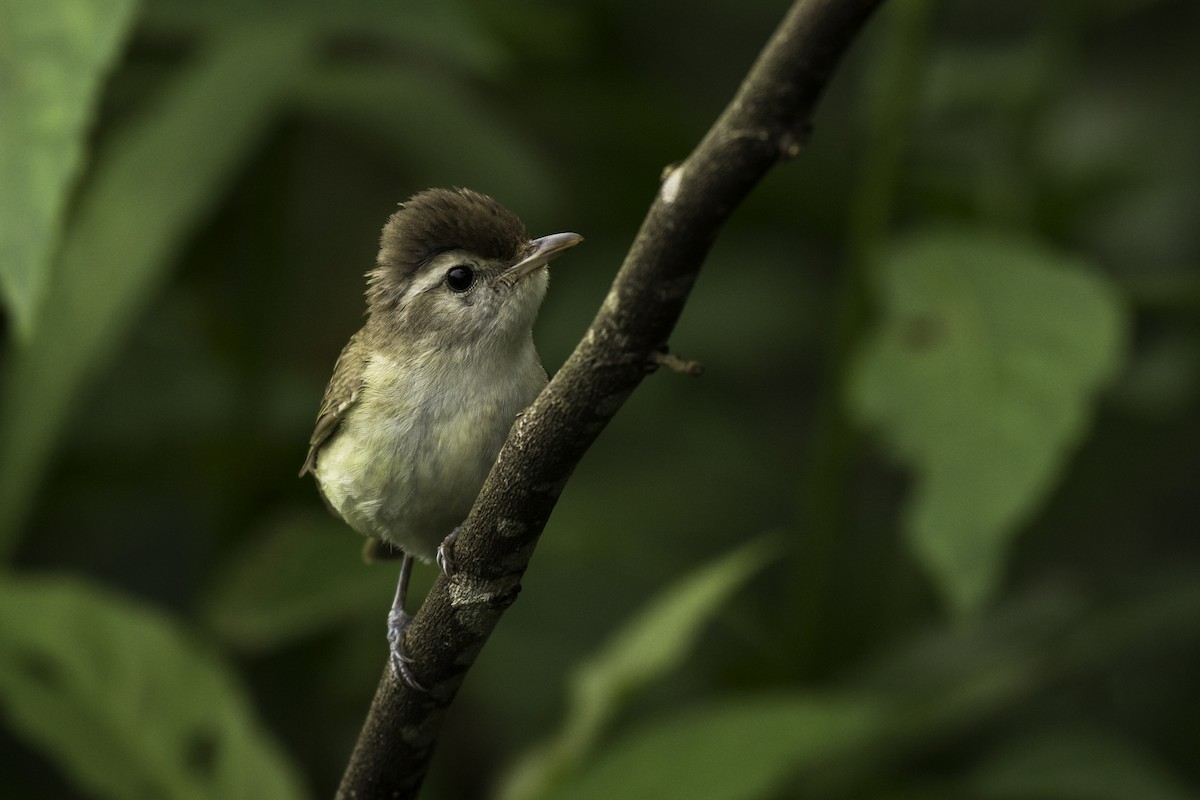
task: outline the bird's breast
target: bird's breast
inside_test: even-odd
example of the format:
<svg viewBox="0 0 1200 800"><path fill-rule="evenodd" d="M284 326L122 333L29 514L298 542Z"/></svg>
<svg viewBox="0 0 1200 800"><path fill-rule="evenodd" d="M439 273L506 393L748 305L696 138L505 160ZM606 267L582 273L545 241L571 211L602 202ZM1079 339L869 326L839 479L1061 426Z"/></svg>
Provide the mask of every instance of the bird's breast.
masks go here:
<svg viewBox="0 0 1200 800"><path fill-rule="evenodd" d="M318 454L316 476L327 499L349 525L361 533L379 538L423 559L431 560L440 541L464 520L517 414L533 400L546 378L534 352L531 361L527 358L509 364L506 374L455 360L403 362L376 353L368 363L359 402L347 412L339 430Z"/></svg>

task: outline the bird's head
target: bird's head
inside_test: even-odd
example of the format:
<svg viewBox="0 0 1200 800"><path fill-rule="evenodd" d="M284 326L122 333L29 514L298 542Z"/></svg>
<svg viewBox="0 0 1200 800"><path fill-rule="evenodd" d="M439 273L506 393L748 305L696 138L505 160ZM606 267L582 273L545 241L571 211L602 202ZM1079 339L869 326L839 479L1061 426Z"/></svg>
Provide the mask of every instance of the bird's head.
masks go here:
<svg viewBox="0 0 1200 800"><path fill-rule="evenodd" d="M527 338L548 285L547 263L583 239L576 233L561 233L530 240L520 220L492 198L467 189L430 189L413 196L392 215L383 230L377 265L368 275L368 311L374 324L383 325L396 335L438 346L452 347L485 341L498 345L520 342Z"/></svg>

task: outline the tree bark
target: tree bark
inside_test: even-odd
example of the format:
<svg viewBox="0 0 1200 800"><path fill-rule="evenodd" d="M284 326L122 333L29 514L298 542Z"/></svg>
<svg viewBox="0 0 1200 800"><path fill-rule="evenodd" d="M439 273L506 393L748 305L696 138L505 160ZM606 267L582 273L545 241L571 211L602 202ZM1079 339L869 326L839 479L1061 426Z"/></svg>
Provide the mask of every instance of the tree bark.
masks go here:
<svg viewBox="0 0 1200 800"><path fill-rule="evenodd" d="M721 225L775 163L798 156L810 132L810 117L842 54L881 0L796 0L761 53L731 102L687 160L664 170L662 184L605 301L573 354L529 409L518 418L454 546L456 568L451 579L438 578L406 634L416 678L429 690L427 694L396 680L387 665L338 792L338 798L415 798L428 768L442 721L468 670L505 609L517 598L523 573L559 495L581 457L643 378L664 361L665 346Z"/></svg>

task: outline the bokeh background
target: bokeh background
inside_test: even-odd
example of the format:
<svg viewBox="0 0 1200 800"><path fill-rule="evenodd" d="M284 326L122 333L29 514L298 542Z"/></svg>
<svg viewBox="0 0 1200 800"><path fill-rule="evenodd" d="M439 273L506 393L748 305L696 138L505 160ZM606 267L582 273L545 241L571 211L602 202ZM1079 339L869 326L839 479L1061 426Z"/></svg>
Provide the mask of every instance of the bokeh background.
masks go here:
<svg viewBox="0 0 1200 800"><path fill-rule="evenodd" d="M1200 50L1200 6L1188 0L1080 0L1054 3L891 0L856 42L821 103L806 151L770 174L721 232L671 346L706 367L700 379L661 372L647 379L592 448L567 487L512 607L474 667L448 719L424 797L946 798L1120 800L1200 797L1200 402ZM516 210L534 235L575 229L588 241L559 262L534 336L550 372L562 363L598 308L668 164L684 158L723 107L786 8L785 2L258 2L162 0L4 0L0 7L0 281L4 293L0 449L0 796L18 798L328 797L333 793L382 668L394 568L361 564L358 538L325 512L310 479L295 479L333 359L361 321L363 284L383 221L406 196L429 186L471 186ZM421 597L434 571L419 567L413 597Z"/></svg>

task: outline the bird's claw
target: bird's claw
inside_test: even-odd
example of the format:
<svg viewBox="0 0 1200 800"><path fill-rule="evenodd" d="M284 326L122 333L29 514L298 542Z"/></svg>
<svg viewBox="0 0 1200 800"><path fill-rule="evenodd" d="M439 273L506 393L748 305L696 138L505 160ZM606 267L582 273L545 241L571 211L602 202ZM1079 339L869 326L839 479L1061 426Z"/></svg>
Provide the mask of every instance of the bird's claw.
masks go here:
<svg viewBox="0 0 1200 800"><path fill-rule="evenodd" d="M454 545L461 531L461 526L454 529L442 542L437 548L436 557L436 563L443 574L447 579L451 579L456 568L453 552Z"/></svg>
<svg viewBox="0 0 1200 800"><path fill-rule="evenodd" d="M391 657L390 661L394 676L416 690L425 693L429 693L427 689L416 679L409 665L415 661L405 650L405 632L413 618L401 609L393 609L388 616L388 624L387 637Z"/></svg>

